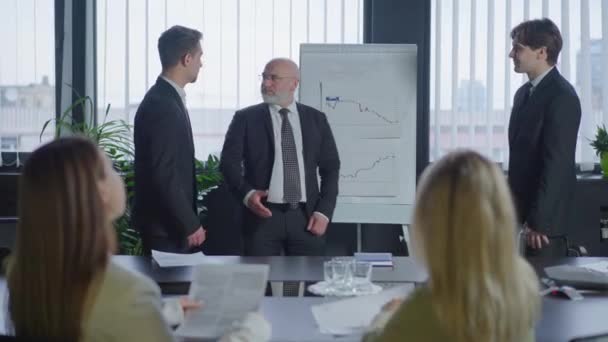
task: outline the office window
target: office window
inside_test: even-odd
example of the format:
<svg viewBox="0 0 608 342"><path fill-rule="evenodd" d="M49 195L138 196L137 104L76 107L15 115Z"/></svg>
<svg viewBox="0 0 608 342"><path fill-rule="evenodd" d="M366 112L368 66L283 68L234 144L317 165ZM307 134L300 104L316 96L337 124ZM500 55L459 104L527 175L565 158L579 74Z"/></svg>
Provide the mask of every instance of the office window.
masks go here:
<svg viewBox="0 0 608 342"><path fill-rule="evenodd" d="M608 1L594 0L504 0L490 1L468 0L432 0L431 29L431 77L430 114L431 126L430 157L433 161L455 147L466 147L475 149L498 162L506 163L508 159L507 129L515 91L527 80L527 76L514 73L512 61L507 57L511 47L510 30L524 20L547 17L556 23L562 33L564 44L557 66L561 73L573 84L581 100L582 118L577 144L576 161L587 165L597 161L594 151L589 145L588 139L594 138L597 124L608 123L608 26Z"/></svg>
<svg viewBox="0 0 608 342"><path fill-rule="evenodd" d="M19 140L17 136L2 136L4 137L0 137L0 150L3 151L7 151L11 152L16 151L19 144Z"/></svg>
<svg viewBox="0 0 608 342"><path fill-rule="evenodd" d="M1 142L0 151L28 152L36 148L40 143L39 136L45 121L55 117L55 96L54 5L54 0L2 0L0 4L0 39L3 47L0 59L0 138ZM54 127L50 126L42 140L46 141L52 139Z"/></svg>
<svg viewBox="0 0 608 342"><path fill-rule="evenodd" d="M97 20L98 102L101 109L110 103L112 108L109 119L122 118L132 123L137 108L146 91L155 81L161 70L157 48L158 37L167 28L177 24L197 29L203 33L203 65L197 82L186 86L187 104L192 124L197 158L206 159L209 154L220 154L224 136L235 110L262 101L259 93L260 81L259 77L266 62L274 57L289 57L298 62L300 43L361 43L363 34L363 0L148 0L97 0ZM98 120L102 120L103 115L98 115Z"/></svg>

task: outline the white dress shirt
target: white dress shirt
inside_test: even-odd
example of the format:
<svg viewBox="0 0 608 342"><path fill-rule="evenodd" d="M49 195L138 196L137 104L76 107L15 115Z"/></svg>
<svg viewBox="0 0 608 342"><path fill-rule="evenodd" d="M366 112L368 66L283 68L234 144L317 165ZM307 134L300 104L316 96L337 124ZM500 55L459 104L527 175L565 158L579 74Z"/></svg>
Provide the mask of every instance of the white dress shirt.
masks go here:
<svg viewBox="0 0 608 342"><path fill-rule="evenodd" d="M281 107L277 105L269 105L270 114L273 128L274 142L274 162L269 187L268 202L275 203L286 203L284 196L284 176L282 152L282 136L281 132L282 120L280 112ZM294 101L287 108L289 111L287 118L292 128L297 154L301 194L300 202L306 202L306 189L304 167L303 151L302 134L299 115Z"/></svg>
<svg viewBox="0 0 608 342"><path fill-rule="evenodd" d="M282 139L281 132L282 119L279 111L282 107L278 105L272 104L269 107L273 129L274 142L274 160L268 192L267 201L271 203L286 203L284 196L284 176L282 152L282 147L281 143ZM299 114L296 103L292 102L287 108L289 112L287 116L293 132L297 153L301 193L301 197L300 202L307 202L306 192L305 173L303 151L302 133ZM250 190L243 199L243 203L248 207L248 200L255 190ZM316 211L313 213L319 215L329 221L328 216Z"/></svg>

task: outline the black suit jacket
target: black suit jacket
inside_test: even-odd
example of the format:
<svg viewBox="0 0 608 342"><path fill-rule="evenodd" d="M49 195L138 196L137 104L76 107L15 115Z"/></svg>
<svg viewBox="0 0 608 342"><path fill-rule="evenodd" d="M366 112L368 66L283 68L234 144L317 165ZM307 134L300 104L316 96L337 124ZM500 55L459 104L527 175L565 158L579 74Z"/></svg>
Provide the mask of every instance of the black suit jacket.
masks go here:
<svg viewBox="0 0 608 342"><path fill-rule="evenodd" d="M541 81L534 90L531 96L527 100L527 86L523 86L516 92L509 125L509 182L514 198L520 223L526 223L535 230L550 235L564 234L569 223L571 203L576 185L575 162L576 141L581 118L581 108L579 98L570 83L554 68Z"/></svg>
<svg viewBox="0 0 608 342"><path fill-rule="evenodd" d="M226 182L241 201L250 190L263 190L268 189L274 162L274 139L273 128L268 104L261 103L236 112L227 132L222 152L220 167ZM307 203L306 210L309 216L315 211L319 211L331 219L335 207L338 190L339 170L340 162L334 138L325 115L321 112L311 107L297 103L302 133L303 153ZM317 170L321 179L320 188L317 179Z"/></svg>
<svg viewBox="0 0 608 342"><path fill-rule="evenodd" d="M191 125L182 101L176 90L160 76L144 97L136 113L134 127L135 157L135 198L133 216L135 226L143 235L158 238L166 238L175 242L185 242L187 237L199 228L200 222L196 213L196 200L195 159Z"/></svg>

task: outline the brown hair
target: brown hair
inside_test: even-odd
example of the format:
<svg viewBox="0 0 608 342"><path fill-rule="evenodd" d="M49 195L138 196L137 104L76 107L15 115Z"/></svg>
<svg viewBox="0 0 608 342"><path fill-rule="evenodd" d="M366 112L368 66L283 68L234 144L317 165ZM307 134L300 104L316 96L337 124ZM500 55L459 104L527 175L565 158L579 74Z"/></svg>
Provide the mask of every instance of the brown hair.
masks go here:
<svg viewBox="0 0 608 342"><path fill-rule="evenodd" d="M162 69L166 70L178 64L181 58L195 50L202 38L202 33L197 30L188 28L183 26L176 25L163 32L158 40L158 48Z"/></svg>
<svg viewBox="0 0 608 342"><path fill-rule="evenodd" d="M70 137L52 141L33 152L27 161L20 179L18 210L19 214L15 250L8 267L9 311L15 335L24 338L77 342L81 337L81 329L84 313L84 306L90 286L97 275L105 269L109 258L109 228L104 215L98 182L105 178L103 161L99 150L93 143L83 138Z"/></svg>
<svg viewBox="0 0 608 342"><path fill-rule="evenodd" d="M548 18L544 18L542 19L538 19L525 21L513 28L510 34L511 38L517 42L534 49L545 47L547 51L547 63L550 65L554 65L557 63L558 57L563 45L561 34L557 26Z"/></svg>

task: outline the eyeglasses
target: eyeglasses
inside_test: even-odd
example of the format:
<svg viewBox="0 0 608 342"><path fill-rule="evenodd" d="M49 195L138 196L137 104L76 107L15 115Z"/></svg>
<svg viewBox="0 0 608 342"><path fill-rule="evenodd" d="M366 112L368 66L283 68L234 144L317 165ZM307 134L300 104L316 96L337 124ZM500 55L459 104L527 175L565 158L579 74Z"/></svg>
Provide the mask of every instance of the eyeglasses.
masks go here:
<svg viewBox="0 0 608 342"><path fill-rule="evenodd" d="M259 79L264 80L269 80L273 82L275 82L284 79L292 79L296 77L290 76L280 76L273 74L268 74L264 73L258 76L261 78Z"/></svg>

